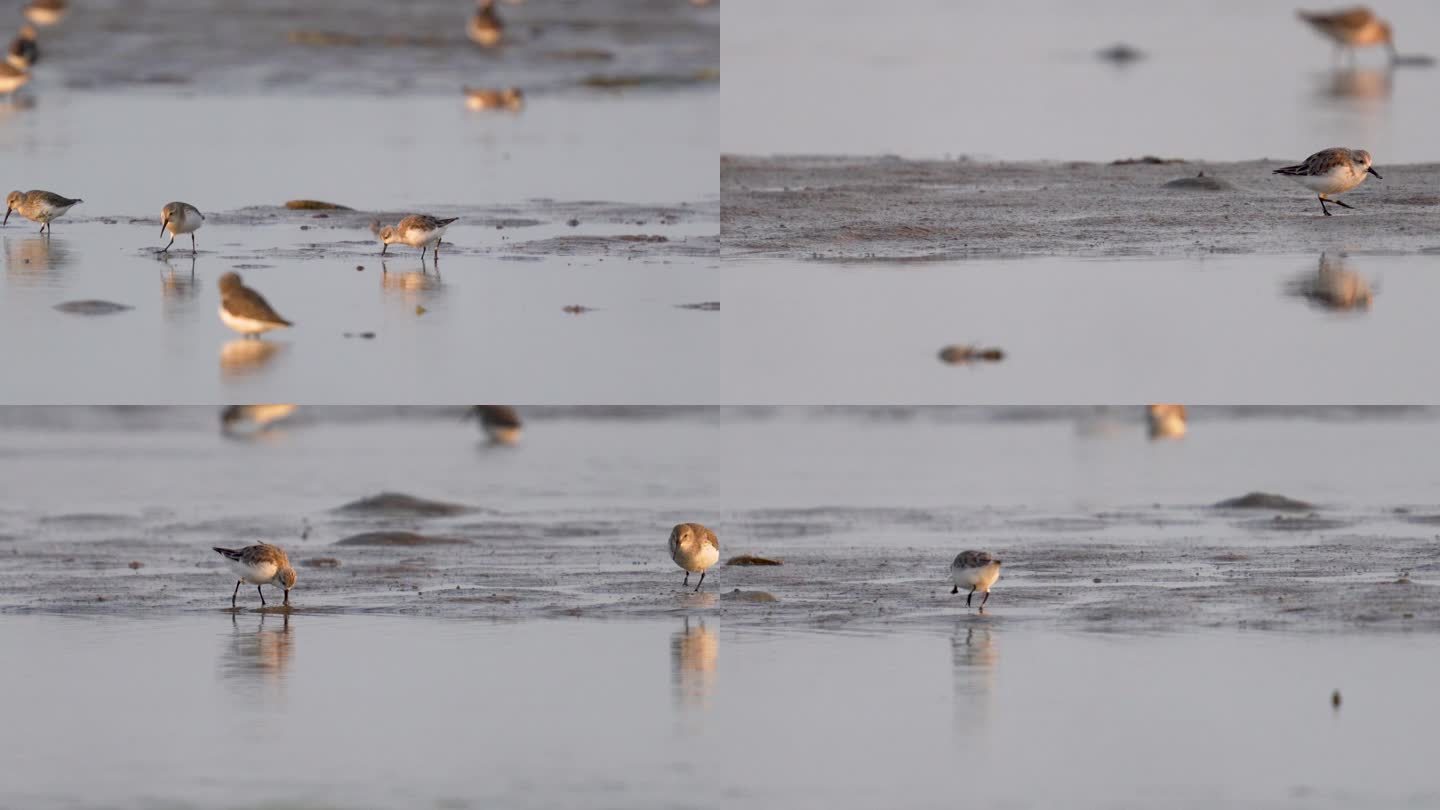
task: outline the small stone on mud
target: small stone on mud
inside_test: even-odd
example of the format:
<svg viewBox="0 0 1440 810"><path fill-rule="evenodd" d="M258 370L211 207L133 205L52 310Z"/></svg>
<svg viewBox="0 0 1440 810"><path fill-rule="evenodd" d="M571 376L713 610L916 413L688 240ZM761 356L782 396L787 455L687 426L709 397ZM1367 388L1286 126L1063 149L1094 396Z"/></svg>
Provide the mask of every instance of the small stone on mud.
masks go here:
<svg viewBox="0 0 1440 810"><path fill-rule="evenodd" d="M730 592L721 595L721 599L757 603L762 603L779 602L778 598L769 593L761 591L743 591L739 589L735 589Z"/></svg>
<svg viewBox="0 0 1440 810"><path fill-rule="evenodd" d="M419 517L429 517L457 515L472 511L471 507L459 504L425 499L403 493L383 492L377 495L364 498L342 505L333 511L340 512L369 514L380 513L401 514Z"/></svg>
<svg viewBox="0 0 1440 810"><path fill-rule="evenodd" d="M364 271L364 269L365 269L363 265L357 265L354 269L358 272Z"/></svg>
<svg viewBox="0 0 1440 810"><path fill-rule="evenodd" d="M1092 579L1093 583L1098 584L1102 582L1102 578L1097 577Z"/></svg>
<svg viewBox="0 0 1440 810"><path fill-rule="evenodd" d="M127 566L132 570L137 571L145 565L141 562L137 561L131 561Z"/></svg>
<svg viewBox="0 0 1440 810"><path fill-rule="evenodd" d="M106 315L131 310L131 306L103 300L79 300L60 303L54 306L57 311L73 314L88 315Z"/></svg>
<svg viewBox="0 0 1440 810"><path fill-rule="evenodd" d="M1218 191L1234 189L1233 185L1226 181L1215 177L1207 177L1202 170L1197 176L1175 179L1164 184L1165 188L1185 190Z"/></svg>
<svg viewBox="0 0 1440 810"><path fill-rule="evenodd" d="M354 210L348 207L336 204L321 201L304 199L286 201L285 208L293 210Z"/></svg>
<svg viewBox="0 0 1440 810"><path fill-rule="evenodd" d="M563 307L563 311L570 314L583 314L587 312L593 311L592 308L576 304L578 305L568 305Z"/></svg>
<svg viewBox="0 0 1440 810"><path fill-rule="evenodd" d="M568 220L567 224L571 227L576 227L580 225L580 221L576 218L571 218L573 219Z"/></svg>
<svg viewBox="0 0 1440 810"><path fill-rule="evenodd" d="M1338 709L1341 705L1342 699L1340 691L1337 689L1332 692L1331 701L1333 707Z"/></svg>
<svg viewBox="0 0 1440 810"><path fill-rule="evenodd" d="M417 305L414 313L418 316L422 316L428 311L425 307L421 305Z"/></svg>
<svg viewBox="0 0 1440 810"><path fill-rule="evenodd" d="M319 557L317 558L312 558L302 561L302 565L315 568L335 568L340 566L340 561L332 557Z"/></svg>
<svg viewBox="0 0 1440 810"><path fill-rule="evenodd" d="M1228 499L1214 504L1214 508L1223 509L1266 509L1292 511L1310 511L1316 509L1312 504L1277 494L1258 492L1252 492L1239 497Z"/></svg>
<svg viewBox="0 0 1440 810"><path fill-rule="evenodd" d="M979 361L990 362L998 362L1004 359L1004 351L994 347L987 348L976 346L956 344L944 347L938 354L940 360L948 364L966 364Z"/></svg>

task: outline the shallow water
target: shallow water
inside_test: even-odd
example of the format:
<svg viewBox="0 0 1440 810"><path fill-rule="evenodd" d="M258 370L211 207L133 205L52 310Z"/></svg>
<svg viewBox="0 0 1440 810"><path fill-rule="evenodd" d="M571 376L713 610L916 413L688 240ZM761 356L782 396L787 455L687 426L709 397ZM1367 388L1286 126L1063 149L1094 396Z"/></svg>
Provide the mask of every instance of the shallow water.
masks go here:
<svg viewBox="0 0 1440 810"><path fill-rule="evenodd" d="M730 402L894 404L1195 401L1318 404L1431 402L1440 397L1435 379L1408 370L1426 367L1429 347L1439 336L1425 302L1440 294L1431 256L1352 255L1343 267L1369 283L1374 293L1372 308L1338 311L1315 305L1291 289L1298 282L1312 283L1319 275L1318 255L1087 260L1061 258L902 263L732 262L726 266L727 321L747 325L725 332L725 395ZM1002 348L1003 362L947 366L936 355L950 343Z"/></svg>
<svg viewBox="0 0 1440 810"><path fill-rule="evenodd" d="M29 697L14 704L0 737L0 754L10 766L0 803L29 807L514 807L931 806L962 791L971 801L1017 807L1195 807L1234 802L1277 807L1352 807L1359 797L1374 804L1433 803L1440 795L1417 719L1439 710L1428 675L1439 663L1432 648L1397 636L1302 636L1224 632L1137 635L1089 634L1022 628L971 616L941 630L866 634L744 630L694 617L638 622L553 621L499 624L364 616L219 616L145 620L6 617L0 620L0 644L28 652L0 669L0 690ZM1344 704L1333 710L1329 694L1339 688Z"/></svg>
<svg viewBox="0 0 1440 810"><path fill-rule="evenodd" d="M438 264L408 247L394 246L385 260L366 228L310 229L295 225L209 224L196 234L201 253L191 257L188 237L175 243L186 248L161 259L151 252L162 245L152 225L61 222L51 238L10 229L0 237L5 263L0 299L0 367L5 369L4 399L12 403L156 403L281 400L315 402L456 402L485 395L536 402L709 402L720 397L713 369L718 356L719 314L683 307L721 300L720 282L705 224L637 226L602 222L573 229L560 223L500 230L462 221L451 227ZM296 327L246 341L219 322L217 278L234 269ZM668 234L665 255L620 241L570 256L545 240L657 232ZM56 312L63 301L103 299L134 308L101 317ZM594 309L579 316L563 311L574 304Z"/></svg>
<svg viewBox="0 0 1440 810"><path fill-rule="evenodd" d="M1111 160L1148 154L1210 160L1300 159L1322 147L1344 145L1372 150L1378 163L1434 161L1433 133L1440 124L1432 99L1440 90L1440 72L1430 67L1384 70L1383 49L1361 53L1354 69L1334 64L1330 44L1295 17L1295 4L1189 0L1159 4L1130 0L1078 4L1056 0L954 4L938 0L897 4L823 0L733 0L724 6L722 150L733 154L897 154L910 157L965 155L1003 159ZM1401 53L1440 55L1440 14L1424 0L1396 0L1376 9L1393 23ZM1140 48L1149 58L1120 68L1096 58L1095 52L1119 42Z"/></svg>

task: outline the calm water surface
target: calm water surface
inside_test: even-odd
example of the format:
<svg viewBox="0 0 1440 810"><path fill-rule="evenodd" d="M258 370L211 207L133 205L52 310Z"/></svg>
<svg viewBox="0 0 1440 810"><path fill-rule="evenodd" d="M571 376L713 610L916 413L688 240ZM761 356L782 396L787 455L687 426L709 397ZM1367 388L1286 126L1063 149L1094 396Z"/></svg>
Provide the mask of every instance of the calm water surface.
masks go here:
<svg viewBox="0 0 1440 810"><path fill-rule="evenodd" d="M1008 807L1197 807L1236 803L1272 807L1426 806L1440 799L1422 719L1440 710L1429 675L1440 662L1433 648L1399 636L1337 636L1212 632L1177 635L1074 634L970 617L941 632L840 633L737 630L689 616L654 622L549 621L506 624L353 616L218 615L148 620L29 617L0 618L0 645L27 651L0 666L0 691L16 696L0 736L0 804L18 807L803 807L928 807L963 794L969 802ZM1345 698L1338 712L1329 703L1336 687Z"/></svg>

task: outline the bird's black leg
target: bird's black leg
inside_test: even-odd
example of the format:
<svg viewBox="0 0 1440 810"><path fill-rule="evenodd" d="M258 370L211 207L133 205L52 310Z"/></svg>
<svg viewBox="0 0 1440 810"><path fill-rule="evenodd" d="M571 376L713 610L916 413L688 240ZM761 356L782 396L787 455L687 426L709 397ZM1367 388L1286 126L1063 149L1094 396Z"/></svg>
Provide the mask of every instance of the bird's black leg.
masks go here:
<svg viewBox="0 0 1440 810"><path fill-rule="evenodd" d="M192 253L199 253L197 248L196 239L194 234L192 231Z"/></svg>
<svg viewBox="0 0 1440 810"><path fill-rule="evenodd" d="M165 253L163 252L168 252L174 241L174 237L173 234L170 241L160 252Z"/></svg>
<svg viewBox="0 0 1440 810"><path fill-rule="evenodd" d="M422 246L422 252L421 256L422 260L422 264L427 250L427 246Z"/></svg>
<svg viewBox="0 0 1440 810"><path fill-rule="evenodd" d="M681 587L688 586L688 578L690 572L687 570L685 573L685 577Z"/></svg>
<svg viewBox="0 0 1440 810"><path fill-rule="evenodd" d="M1342 207L1348 209L1354 210L1352 206L1350 206L1342 201L1338 200L1329 200L1328 202Z"/></svg>
<svg viewBox="0 0 1440 810"><path fill-rule="evenodd" d="M1322 207L1322 211L1325 216L1333 216L1328 210L1326 206L1326 199L1323 197L1318 197L1319 200Z"/></svg>
<svg viewBox="0 0 1440 810"><path fill-rule="evenodd" d="M958 594L958 584L957 584L952 587L952 590L951 595Z"/></svg>
<svg viewBox="0 0 1440 810"><path fill-rule="evenodd" d="M989 598L990 592L986 591L980 607L982 610Z"/></svg>
<svg viewBox="0 0 1440 810"><path fill-rule="evenodd" d="M972 587L971 591L967 595L967 607L971 606L971 601L973 597L973 593L975 592L975 588Z"/></svg>
<svg viewBox="0 0 1440 810"><path fill-rule="evenodd" d="M386 252L388 248L388 243L383 243L382 246L382 250L381 255L386 255Z"/></svg>
<svg viewBox="0 0 1440 810"><path fill-rule="evenodd" d="M261 586L257 585L257 593L259 593L260 599L262 603L262 607L266 606L266 604Z"/></svg>
<svg viewBox="0 0 1440 810"><path fill-rule="evenodd" d="M242 580L237 580L237 584L235 588L234 593L232 593L232 609L236 608L236 600L238 595L238 591L242 583Z"/></svg>
<svg viewBox="0 0 1440 810"><path fill-rule="evenodd" d="M284 606L289 606L289 589L284 590L284 598L283 602Z"/></svg>
<svg viewBox="0 0 1440 810"><path fill-rule="evenodd" d="M703 585L703 581L705 577L706 572L702 571L699 581L695 590L695 592L699 592Z"/></svg>

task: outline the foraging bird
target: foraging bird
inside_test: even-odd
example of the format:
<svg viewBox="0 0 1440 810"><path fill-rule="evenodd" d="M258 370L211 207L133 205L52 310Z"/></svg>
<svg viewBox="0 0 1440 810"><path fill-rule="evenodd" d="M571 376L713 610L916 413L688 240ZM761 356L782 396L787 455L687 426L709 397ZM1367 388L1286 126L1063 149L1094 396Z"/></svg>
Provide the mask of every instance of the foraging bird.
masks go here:
<svg viewBox="0 0 1440 810"><path fill-rule="evenodd" d="M714 565L719 559L719 546L718 539L713 531L698 523L680 523L673 528L667 544L673 561L686 572L683 584L688 586L688 578L691 573L700 572L700 578L695 591L700 590L708 568Z"/></svg>
<svg viewBox="0 0 1440 810"><path fill-rule="evenodd" d="M284 419L291 415L298 407L294 404L248 404L244 405L230 405L221 412L222 431L229 434L239 426L248 423L258 430L266 428L271 424Z"/></svg>
<svg viewBox="0 0 1440 810"><path fill-rule="evenodd" d="M389 244L400 243L422 248L422 260L427 248L433 246L436 258L445 229L459 218L438 219L432 216L419 214L413 214L405 217L394 226L388 226L378 229L377 236L383 242L382 255L386 253Z"/></svg>
<svg viewBox="0 0 1440 810"><path fill-rule="evenodd" d="M469 415L479 419L482 428L491 442L495 444L512 446L518 443L522 432L523 424L516 410L510 406L492 405L477 405L472 407Z"/></svg>
<svg viewBox="0 0 1440 810"><path fill-rule="evenodd" d="M467 33L470 39L482 47L493 47L498 45L502 42L504 26L494 6L494 0L477 0L477 7L467 26Z"/></svg>
<svg viewBox="0 0 1440 810"><path fill-rule="evenodd" d="M6 61L15 68L22 71L27 71L38 62L38 47L36 38L37 34L36 30L30 25L23 25L20 30L18 36L12 42L7 53Z"/></svg>
<svg viewBox="0 0 1440 810"><path fill-rule="evenodd" d="M84 201L78 198L72 199L50 192L41 190L31 190L26 192L12 191L7 196L7 210L4 218L0 220L0 227L8 222L8 217L12 211L34 222L42 223L40 232L52 231L51 222L62 216L74 205ZM4 71L9 65L0 65L0 77L4 77Z"/></svg>
<svg viewBox="0 0 1440 810"><path fill-rule="evenodd" d="M1187 429L1187 414L1185 406L1177 404L1152 404L1147 406L1147 420L1150 439L1173 438L1179 438L1185 436Z"/></svg>
<svg viewBox="0 0 1440 810"><path fill-rule="evenodd" d="M205 218L203 214L192 205L182 202L172 202L165 205L162 210L162 237L168 230L171 235L171 240L160 252L168 252L174 241L176 236L187 233L192 235L192 252L198 252L194 232L200 228Z"/></svg>
<svg viewBox="0 0 1440 810"><path fill-rule="evenodd" d="M957 556L951 566L951 577L954 583L952 594L957 594L961 585L969 587L966 603L968 608L975 591L980 589L985 595L980 606L982 611L990 593L990 589L1000 576L1001 561L992 557L991 553L979 551L964 551Z"/></svg>
<svg viewBox="0 0 1440 810"><path fill-rule="evenodd" d="M491 89L485 88L472 88L466 87L464 91L466 96L466 105L470 110L479 111L490 109L513 111L522 110L524 103L523 91L518 88Z"/></svg>
<svg viewBox="0 0 1440 810"><path fill-rule="evenodd" d="M1361 6L1327 13L1299 11L1298 16L1336 44L1337 50L1350 48L1353 57L1353 49L1383 44L1388 48L1392 62L1397 59L1391 26L1385 21L1380 19L1368 8Z"/></svg>
<svg viewBox="0 0 1440 810"><path fill-rule="evenodd" d="M1324 216L1332 216L1325 203L1331 203L1349 209L1353 207L1341 201L1330 199L1328 195L1342 193L1355 188L1363 182L1368 174L1383 179L1372 167L1372 157L1368 151L1343 148L1329 148L1313 154L1300 164L1275 169L1272 173L1286 176L1318 194Z"/></svg>
<svg viewBox="0 0 1440 810"><path fill-rule="evenodd" d="M264 608L266 604L261 586L268 584L284 590L284 606L289 606L289 593L296 581L296 574L285 552L277 546L263 543L235 550L218 547L211 547L225 559L238 578L232 597L232 609L236 607L239 587L243 583L255 584Z"/></svg>
<svg viewBox="0 0 1440 810"><path fill-rule="evenodd" d="M247 337L256 336L273 329L289 327L293 324L279 315L258 292L245 286L237 272L227 272L221 276L218 283L221 291L220 319L229 328Z"/></svg>
<svg viewBox="0 0 1440 810"><path fill-rule="evenodd" d="M17 67L9 61L0 63L0 94L11 98L17 90L28 82L30 78L30 74L28 70Z"/></svg>
<svg viewBox="0 0 1440 810"><path fill-rule="evenodd" d="M33 0L22 9L26 19L35 25L48 26L57 23L64 17L68 10L68 0Z"/></svg>

